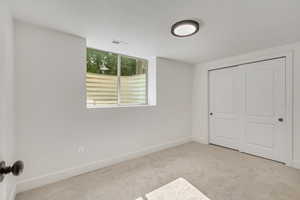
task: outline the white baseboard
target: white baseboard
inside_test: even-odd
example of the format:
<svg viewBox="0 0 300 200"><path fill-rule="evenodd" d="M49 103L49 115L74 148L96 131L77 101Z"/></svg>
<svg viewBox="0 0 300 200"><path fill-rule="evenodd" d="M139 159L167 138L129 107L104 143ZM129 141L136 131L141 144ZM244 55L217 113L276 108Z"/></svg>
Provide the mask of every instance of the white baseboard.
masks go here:
<svg viewBox="0 0 300 200"><path fill-rule="evenodd" d="M133 152L127 154L121 155L117 157L105 160L102 160L87 164L63 170L49 174L24 180L17 183L17 193L25 191L43 186L52 183L68 178L85 173L115 164L128 160L143 156L151 153L166 149L172 147L187 143L193 141L190 137L179 139L175 141L163 144L153 146L143 149L139 151Z"/></svg>
<svg viewBox="0 0 300 200"><path fill-rule="evenodd" d="M15 200L16 194L16 185L14 185L13 188L12 187L10 194L9 192L8 200Z"/></svg>
<svg viewBox="0 0 300 200"><path fill-rule="evenodd" d="M194 137L193 136L192 141L197 142L203 144L208 144L207 140L203 138L200 138Z"/></svg>
<svg viewBox="0 0 300 200"><path fill-rule="evenodd" d="M293 161L292 167L299 169L300 169L300 161L296 160L297 161Z"/></svg>
<svg viewBox="0 0 300 200"><path fill-rule="evenodd" d="M300 161L298 160L294 161L293 161L288 164L287 165L287 166L295 168L300 169ZM197 142L203 144L208 144L207 140L204 138L202 138L192 137L192 141Z"/></svg>

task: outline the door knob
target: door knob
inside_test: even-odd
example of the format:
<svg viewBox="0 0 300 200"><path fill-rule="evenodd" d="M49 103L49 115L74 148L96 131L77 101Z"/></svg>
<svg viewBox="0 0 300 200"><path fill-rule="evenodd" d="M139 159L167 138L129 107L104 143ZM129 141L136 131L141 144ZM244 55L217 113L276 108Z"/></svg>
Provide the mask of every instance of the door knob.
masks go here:
<svg viewBox="0 0 300 200"><path fill-rule="evenodd" d="M283 122L284 121L283 118L279 118L278 120L279 122Z"/></svg>
<svg viewBox="0 0 300 200"><path fill-rule="evenodd" d="M208 114L212 116L214 114L211 112Z"/></svg>
<svg viewBox="0 0 300 200"><path fill-rule="evenodd" d="M19 161L21 160L17 161L11 166L6 166L6 163L4 161L0 162L0 182L2 182L4 178L5 175L11 173L15 176L19 176L23 171L24 167L24 165L23 161Z"/></svg>

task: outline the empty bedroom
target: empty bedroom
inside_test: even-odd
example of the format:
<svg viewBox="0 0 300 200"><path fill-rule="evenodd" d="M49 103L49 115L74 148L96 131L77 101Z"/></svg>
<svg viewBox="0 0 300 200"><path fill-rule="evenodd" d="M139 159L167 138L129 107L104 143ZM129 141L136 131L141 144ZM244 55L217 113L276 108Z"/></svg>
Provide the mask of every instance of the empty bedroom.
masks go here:
<svg viewBox="0 0 300 200"><path fill-rule="evenodd" d="M0 0L0 200L300 200L300 82L300 0L276 1L272 0L105 0Z"/></svg>

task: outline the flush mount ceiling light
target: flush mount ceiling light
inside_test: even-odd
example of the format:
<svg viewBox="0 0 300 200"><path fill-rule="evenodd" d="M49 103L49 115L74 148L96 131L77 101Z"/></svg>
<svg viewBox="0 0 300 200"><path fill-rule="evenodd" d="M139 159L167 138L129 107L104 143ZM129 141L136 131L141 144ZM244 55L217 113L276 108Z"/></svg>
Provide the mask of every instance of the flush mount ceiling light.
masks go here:
<svg viewBox="0 0 300 200"><path fill-rule="evenodd" d="M194 20L181 20L183 21L176 22L176 23L172 25L171 32L174 36L179 37L186 37L191 36L195 34L199 31L199 22L198 22Z"/></svg>

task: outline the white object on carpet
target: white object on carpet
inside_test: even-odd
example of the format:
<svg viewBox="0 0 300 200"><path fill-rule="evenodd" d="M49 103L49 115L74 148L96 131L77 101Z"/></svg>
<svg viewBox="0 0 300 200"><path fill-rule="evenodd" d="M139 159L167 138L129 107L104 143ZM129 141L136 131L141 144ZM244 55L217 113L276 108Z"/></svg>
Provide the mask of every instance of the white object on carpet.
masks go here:
<svg viewBox="0 0 300 200"><path fill-rule="evenodd" d="M183 178L179 178L174 181L159 188L145 195L147 200L211 200L207 197L202 193L195 187L186 180ZM143 200L142 196L136 200Z"/></svg>

